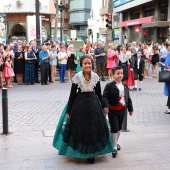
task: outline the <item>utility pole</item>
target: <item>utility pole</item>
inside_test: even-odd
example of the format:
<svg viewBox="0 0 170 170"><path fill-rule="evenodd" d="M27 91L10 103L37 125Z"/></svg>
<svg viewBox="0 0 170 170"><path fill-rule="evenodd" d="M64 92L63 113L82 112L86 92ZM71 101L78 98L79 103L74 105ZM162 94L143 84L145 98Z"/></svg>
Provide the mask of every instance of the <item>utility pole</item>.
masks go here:
<svg viewBox="0 0 170 170"><path fill-rule="evenodd" d="M54 4L56 9L55 24L54 37L54 41L57 41L58 25L58 0L54 0Z"/></svg>
<svg viewBox="0 0 170 170"><path fill-rule="evenodd" d="M108 44L112 42L112 31L113 27L112 29L107 28L106 35L106 47L108 47ZM113 16L113 4L113 0L108 0L108 13L112 13L112 14ZM112 16L112 18L114 17ZM113 22L112 21L112 23L113 23Z"/></svg>
<svg viewBox="0 0 170 170"><path fill-rule="evenodd" d="M37 48L40 49L40 40L41 42L40 37L40 19L39 6L39 0L35 0L36 8L36 40Z"/></svg>

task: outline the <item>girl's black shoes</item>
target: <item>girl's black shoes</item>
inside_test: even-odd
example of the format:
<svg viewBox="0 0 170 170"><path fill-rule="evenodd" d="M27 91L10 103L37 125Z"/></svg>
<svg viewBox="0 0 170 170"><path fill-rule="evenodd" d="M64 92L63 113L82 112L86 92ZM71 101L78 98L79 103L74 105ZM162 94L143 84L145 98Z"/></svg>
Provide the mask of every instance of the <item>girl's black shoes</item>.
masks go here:
<svg viewBox="0 0 170 170"><path fill-rule="evenodd" d="M93 164L94 164L95 159L94 158L93 156L92 158L88 158L87 161L88 163Z"/></svg>
<svg viewBox="0 0 170 170"><path fill-rule="evenodd" d="M114 150L112 153L112 157L115 158L117 155L117 150Z"/></svg>

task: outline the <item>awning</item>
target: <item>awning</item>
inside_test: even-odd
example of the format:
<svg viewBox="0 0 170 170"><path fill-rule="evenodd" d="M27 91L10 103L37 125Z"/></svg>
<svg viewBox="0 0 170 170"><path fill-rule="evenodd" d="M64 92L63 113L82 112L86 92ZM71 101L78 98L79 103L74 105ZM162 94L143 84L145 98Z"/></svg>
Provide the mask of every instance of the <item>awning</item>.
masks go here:
<svg viewBox="0 0 170 170"><path fill-rule="evenodd" d="M169 27L170 26L170 22L166 21L156 21L158 22L153 22L142 24L142 28L156 27Z"/></svg>

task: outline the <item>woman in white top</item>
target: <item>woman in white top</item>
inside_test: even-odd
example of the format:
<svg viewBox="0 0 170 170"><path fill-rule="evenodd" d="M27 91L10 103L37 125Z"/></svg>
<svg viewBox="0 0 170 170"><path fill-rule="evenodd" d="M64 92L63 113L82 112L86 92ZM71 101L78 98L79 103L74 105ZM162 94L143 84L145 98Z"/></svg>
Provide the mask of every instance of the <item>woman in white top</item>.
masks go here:
<svg viewBox="0 0 170 170"><path fill-rule="evenodd" d="M65 47L63 46L62 45L61 50L58 54L58 61L60 64L59 73L60 79L60 83L64 83L65 81L64 77L65 77L66 68L68 56L65 50Z"/></svg>

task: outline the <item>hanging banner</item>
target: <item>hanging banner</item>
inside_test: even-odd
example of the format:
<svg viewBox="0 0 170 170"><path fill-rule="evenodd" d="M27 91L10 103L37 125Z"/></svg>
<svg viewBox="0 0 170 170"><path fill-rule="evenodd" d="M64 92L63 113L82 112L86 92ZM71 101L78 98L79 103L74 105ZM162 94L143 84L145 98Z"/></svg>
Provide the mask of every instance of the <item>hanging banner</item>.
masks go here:
<svg viewBox="0 0 170 170"><path fill-rule="evenodd" d="M36 16L27 16L27 40L28 44L31 40L36 40ZM40 16L40 39L42 43L42 21Z"/></svg>

